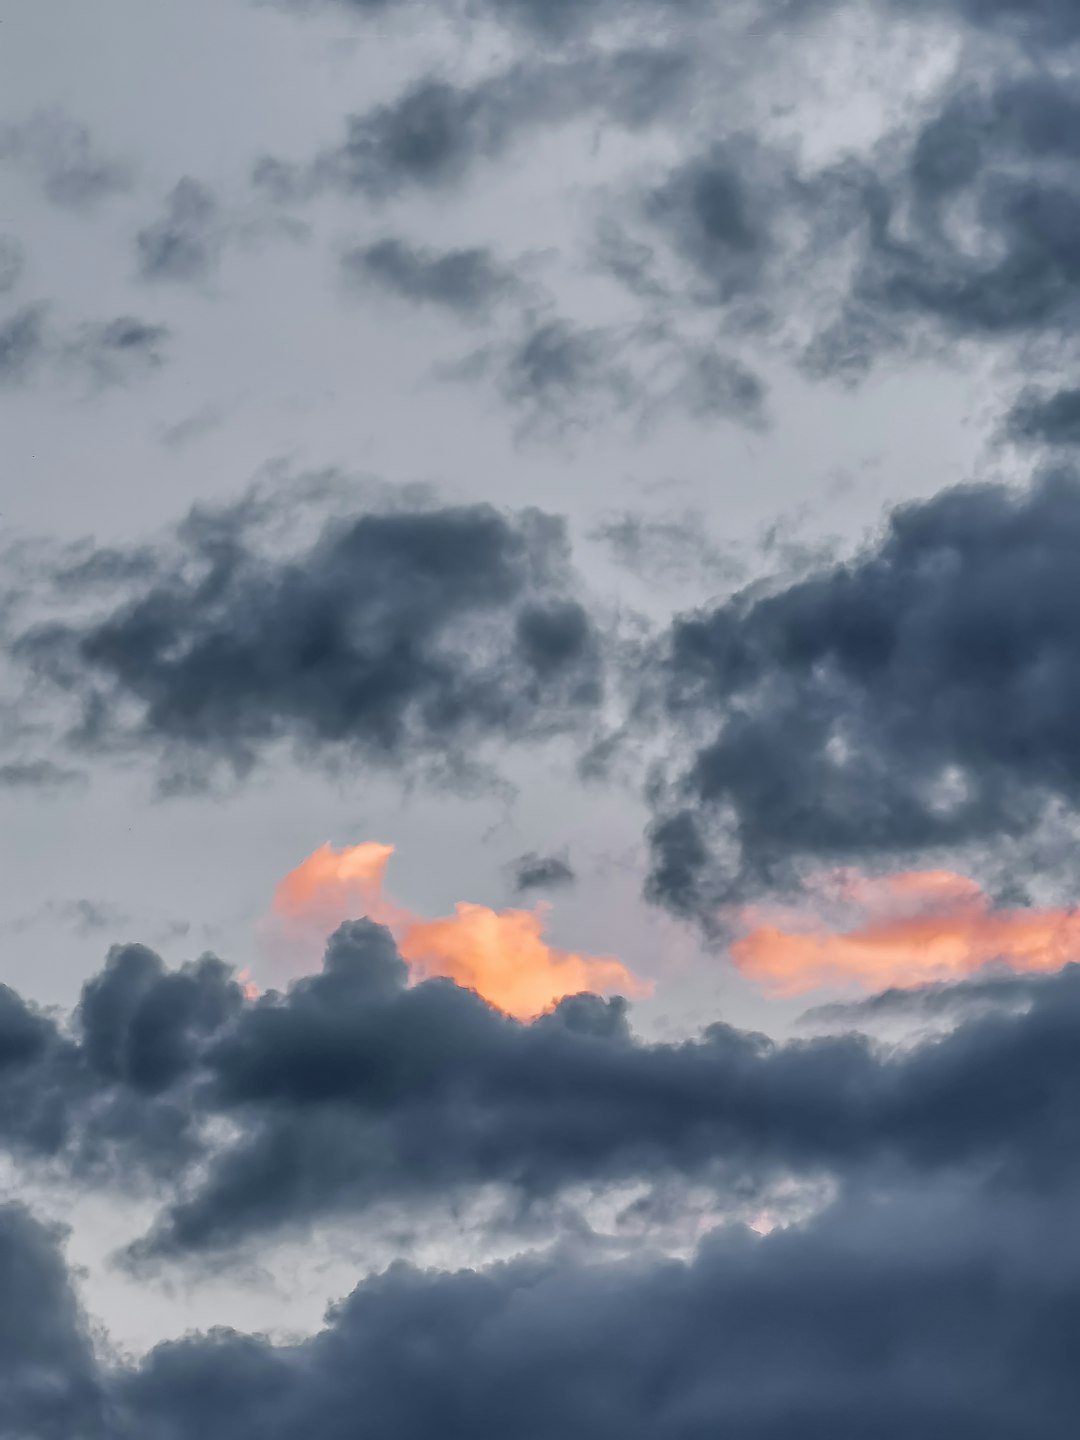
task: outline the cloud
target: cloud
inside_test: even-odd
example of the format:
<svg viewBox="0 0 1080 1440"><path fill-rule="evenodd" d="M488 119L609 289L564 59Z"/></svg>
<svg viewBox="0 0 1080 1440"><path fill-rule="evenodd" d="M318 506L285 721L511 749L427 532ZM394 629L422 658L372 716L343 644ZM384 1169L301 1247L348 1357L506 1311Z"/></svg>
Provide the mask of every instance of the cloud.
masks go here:
<svg viewBox="0 0 1080 1440"><path fill-rule="evenodd" d="M42 369L58 377L74 377L93 389L129 383L160 369L164 362L163 350L171 332L165 325L149 323L128 315L105 321L84 322L64 329L51 324L48 306L39 303L23 306L0 324L0 384L15 386L30 383Z"/></svg>
<svg viewBox="0 0 1080 1440"><path fill-rule="evenodd" d="M438 251L425 247L415 247L400 239L391 237L346 251L341 260L343 274L352 284L379 290L409 302L446 309L468 318L488 314L496 302L514 294L521 286L512 273L497 263L489 250L483 247Z"/></svg>
<svg viewBox="0 0 1080 1440"><path fill-rule="evenodd" d="M511 866L514 888L519 894L536 889L551 889L572 887L576 883L577 875L565 855L542 855L535 852L530 852L519 857Z"/></svg>
<svg viewBox="0 0 1080 1440"><path fill-rule="evenodd" d="M684 1042L646 1042L631 1034L624 1000L570 995L530 1024L516 1021L448 978L414 979L388 931L365 920L346 923L331 937L322 971L258 997L213 956L171 972L142 945L115 947L103 971L88 981L72 1023L37 1010L0 988L0 1146L22 1164L47 1162L54 1185L65 1175L107 1194L153 1196L164 1208L129 1258L136 1262L229 1250L349 1214L372 1214L387 1206L414 1220L483 1193L503 1196L508 1224L573 1206L575 1195L631 1186L657 1198L691 1184L709 1187L719 1215L756 1203L791 1181L826 1182L849 1194L884 1180L890 1189L971 1181L1025 1204L1051 1198L1080 1174L1071 1118L1079 1085L1080 967L1074 964L1032 986L1022 1005L957 1005L952 1028L886 1051L852 1032L781 1043L719 1023Z"/></svg>
<svg viewBox="0 0 1080 1440"><path fill-rule="evenodd" d="M370 513L331 522L314 542L289 554L263 554L249 510L196 511L160 549L86 557L84 591L96 594L100 576L112 575L117 588L111 611L31 626L11 641L13 658L69 696L81 711L73 742L90 750L142 749L165 759L168 784L198 786L222 767L242 777L274 742L287 741L315 760L345 759L393 768L423 764L446 779L476 774L477 747L486 742L544 738L579 728L597 707L603 691L600 642L585 608L569 596L573 583L564 528L559 520L531 510L512 517L480 504L473 507ZM80 591L78 575L67 571L66 592L73 602Z"/></svg>
<svg viewBox="0 0 1080 1440"><path fill-rule="evenodd" d="M389 927L414 979L444 976L484 997L488 1002L521 1019L532 1019L568 995L586 991L635 995L647 990L618 960L565 952L543 941L544 915L539 911L495 910L483 905L460 902L452 916L429 921L394 903L383 891L384 874L394 847L369 842L339 850L324 844L279 883L274 893L268 939L277 956L294 972L312 956L321 957L327 939L342 923L362 916ZM535 863L529 877L533 886L565 883L574 876L565 863L549 859L544 870Z"/></svg>
<svg viewBox="0 0 1080 1440"><path fill-rule="evenodd" d="M1030 390L1022 394L1007 415L1004 428L1007 437L1017 443L1067 447L1080 443L1080 389L1065 388L1046 394Z"/></svg>
<svg viewBox="0 0 1080 1440"><path fill-rule="evenodd" d="M731 946L732 958L745 974L774 993L791 996L824 986L856 982L869 992L889 987L913 988L970 975L997 961L1020 971L1058 971L1080 953L1080 911L1057 909L1011 909L994 906L978 884L960 875L937 871L903 873L870 878L847 872L823 878L811 887L825 898L857 912L854 926L837 931L822 916L790 909L754 906L737 914L736 923L744 933Z"/></svg>
<svg viewBox="0 0 1080 1440"><path fill-rule="evenodd" d="M0 234L0 295L16 288L24 267L25 258L23 246L13 237Z"/></svg>
<svg viewBox="0 0 1080 1440"><path fill-rule="evenodd" d="M789 883L808 865L860 863L970 845L988 847L1032 836L1053 805L1075 807L1077 766L1071 722L1080 656L1074 643L1075 573L1071 555L1080 524L1080 485L1070 473L1056 472L1021 491L990 485L961 487L893 511L882 538L849 564L826 566L771 594L747 594L676 620L656 661L667 724L685 759L653 782L652 896L671 909L709 919L718 907L768 883Z"/></svg>
<svg viewBox="0 0 1080 1440"><path fill-rule="evenodd" d="M327 189L382 200L409 188L439 189L460 185L479 162L496 160L530 130L563 124L593 114L630 129L647 126L685 102L689 63L684 51L658 47L625 49L575 58L517 64L472 84L458 85L435 75L416 82L395 99L348 118L344 143L321 152L309 163L293 164L271 156L257 162L254 183L272 196L285 201L302 200Z"/></svg>
<svg viewBox="0 0 1080 1440"><path fill-rule="evenodd" d="M87 783L86 776L81 772L46 759L39 758L33 760L11 761L0 764L0 787L15 790L32 790L42 793L53 793L83 786Z"/></svg>
<svg viewBox="0 0 1080 1440"><path fill-rule="evenodd" d="M168 196L164 216L138 232L135 243L139 272L143 279L190 282L206 278L215 268L222 245L222 225L220 205L213 191L206 185L190 177L183 177Z"/></svg>
<svg viewBox="0 0 1080 1440"><path fill-rule="evenodd" d="M0 158L20 167L37 180L47 198L55 204L77 210L91 209L106 198L131 188L131 174L127 164L98 152L87 128L57 111L39 111L23 122L0 126Z"/></svg>

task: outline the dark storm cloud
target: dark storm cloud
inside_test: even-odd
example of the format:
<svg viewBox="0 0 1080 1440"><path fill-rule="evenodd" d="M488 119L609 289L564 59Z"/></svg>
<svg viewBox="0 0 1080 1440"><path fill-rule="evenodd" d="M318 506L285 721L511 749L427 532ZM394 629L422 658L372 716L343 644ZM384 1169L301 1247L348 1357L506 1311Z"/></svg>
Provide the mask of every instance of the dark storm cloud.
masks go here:
<svg viewBox="0 0 1080 1440"><path fill-rule="evenodd" d="M1029 390L1021 395L1006 417L1005 432L1008 438L1018 443L1031 443L1067 447L1080 444L1080 389L1066 388L1049 394Z"/></svg>
<svg viewBox="0 0 1080 1440"><path fill-rule="evenodd" d="M387 238L365 246L352 248L345 253L341 262L343 275L350 283L380 290L407 301L444 308L467 317L487 314L496 302L514 294L521 287L512 272L500 265L487 248L475 247L443 251L414 246L398 238Z"/></svg>
<svg viewBox="0 0 1080 1440"><path fill-rule="evenodd" d="M376 1435L418 1440L441 1428L468 1435L565 1436L572 1440L691 1440L720 1432L758 1440L806 1437L953 1440L1070 1440L1080 1396L1070 1340L1079 1322L1080 1263L1066 1195L1053 1206L1016 1208L981 1194L847 1198L808 1223L760 1238L738 1228L715 1232L687 1262L645 1254L627 1262L600 1263L587 1251L568 1249L482 1269L440 1274L401 1264L362 1282L312 1337L281 1344L224 1328L160 1344L140 1360L97 1360L54 1238L19 1209L0 1217L0 1271L6 1281L0 1418L11 1435L119 1440L160 1434L174 1440L227 1440L244 1434L279 1440L305 1433L336 1440L355 1434L359 1416Z"/></svg>
<svg viewBox="0 0 1080 1440"><path fill-rule="evenodd" d="M545 890L570 887L576 883L577 876L565 855L542 855L535 852L530 852L519 857L511 867L514 888L517 893L523 894L533 890Z"/></svg>
<svg viewBox="0 0 1080 1440"><path fill-rule="evenodd" d="M168 328L129 316L66 327L52 325L46 304L25 305L0 323L0 384L14 386L28 383L45 368L56 376L74 378L96 388L129 383L159 369L164 362L164 348L170 334Z"/></svg>
<svg viewBox="0 0 1080 1440"><path fill-rule="evenodd" d="M37 180L47 198L56 204L75 209L87 209L108 196L128 189L131 182L130 171L122 162L99 153L86 127L55 111L43 111L20 123L0 125L0 160L15 164Z"/></svg>
<svg viewBox="0 0 1080 1440"><path fill-rule="evenodd" d="M36 1440L68 1440L76 1435L89 1440L107 1440L116 1433L107 1427L107 1404L88 1325L79 1306L55 1236L20 1207L9 1205L0 1209L0 1435Z"/></svg>
<svg viewBox="0 0 1080 1440"><path fill-rule="evenodd" d="M200 784L222 763L241 775L277 740L291 741L317 759L352 753L359 762L409 768L437 766L444 777L469 769L481 741L541 737L580 726L601 699L600 642L583 607L566 593L573 583L562 522L532 510L509 517L486 505L468 508L366 514L330 524L312 545L284 558L261 554L247 511L196 512L159 553L140 548L129 558L114 551L82 558L90 595L113 573L119 589L111 610L96 617L34 626L11 642L15 659L75 699L81 716L73 742L90 749L138 747L163 757L172 783ZM80 588L69 568L58 577L72 597Z"/></svg>
<svg viewBox="0 0 1080 1440"><path fill-rule="evenodd" d="M279 199L298 199L327 188L382 199L408 187L435 188L460 184L478 162L497 158L530 130L595 114L628 129L649 125L684 101L690 70L685 53L667 49L633 49L569 60L519 65L464 87L440 78L422 79L394 100L348 118L345 142L302 166L267 156L254 171L255 183Z"/></svg>
<svg viewBox="0 0 1080 1440"><path fill-rule="evenodd" d="M139 273L143 279L189 282L205 279L217 265L222 243L222 219L220 205L213 191L192 177L183 177L168 196L164 215L137 233L135 244Z"/></svg>
<svg viewBox="0 0 1080 1440"><path fill-rule="evenodd" d="M47 1158L87 1182L124 1192L151 1175L167 1204L150 1234L131 1253L136 1260L222 1250L391 1202L417 1215L496 1186L512 1206L538 1213L579 1187L696 1181L714 1188L719 1209L796 1176L853 1186L877 1175L990 1177L1004 1195L1043 1196L1080 1175L1073 1115L1080 1090L1080 968L1073 966L1031 990L1025 1008L958 1007L956 1029L897 1053L879 1052L866 1037L842 1033L785 1045L717 1023L697 1041L649 1044L632 1038L623 1001L577 995L530 1024L517 1023L446 979L407 986L407 973L386 930L360 920L343 926L331 940L323 971L255 1001L244 1001L227 967L209 957L173 973L142 946L117 947L103 972L88 982L70 1033L8 991L0 992L0 1140L15 1157Z"/></svg>
<svg viewBox="0 0 1080 1440"><path fill-rule="evenodd" d="M1074 619L1080 604L1080 576L1073 557L1080 538L1080 482L1062 472L1017 491L986 485L956 489L894 511L881 541L850 564L829 566L774 594L744 596L675 621L660 661L667 719L690 740L690 757L681 772L654 787L652 896L680 913L701 915L759 883L791 878L793 864L866 863L939 846L1014 840L1032 831L1053 801L1076 806L1080 769L1075 717L1080 699L1080 651Z"/></svg>

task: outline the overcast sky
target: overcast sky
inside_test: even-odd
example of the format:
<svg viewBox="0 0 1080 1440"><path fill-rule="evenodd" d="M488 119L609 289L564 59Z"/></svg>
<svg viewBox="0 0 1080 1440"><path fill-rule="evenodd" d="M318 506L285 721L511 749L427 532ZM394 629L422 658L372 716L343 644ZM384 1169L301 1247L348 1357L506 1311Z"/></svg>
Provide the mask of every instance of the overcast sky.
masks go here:
<svg viewBox="0 0 1080 1440"><path fill-rule="evenodd" d="M468 1435L1073 1437L1080 1397L1064 1337L1076 1323L1077 888L1080 787L1080 352L1080 8L1071 0L184 0L0 0L0 795L5 819L0 884L0 1437Z"/></svg>

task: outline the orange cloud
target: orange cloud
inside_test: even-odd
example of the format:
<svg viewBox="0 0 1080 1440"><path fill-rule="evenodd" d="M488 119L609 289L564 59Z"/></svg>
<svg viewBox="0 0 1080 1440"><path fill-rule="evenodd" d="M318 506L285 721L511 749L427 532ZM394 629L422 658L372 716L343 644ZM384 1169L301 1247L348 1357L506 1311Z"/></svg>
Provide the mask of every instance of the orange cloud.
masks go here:
<svg viewBox="0 0 1080 1440"><path fill-rule="evenodd" d="M442 975L478 992L492 1004L521 1019L532 1019L563 997L586 990L608 993L642 994L648 989L616 959L563 951L545 943L542 910L494 910L482 905L458 903L452 916L427 921L392 902L383 890L385 871L394 850L392 846L368 843L336 850L326 843L280 882L274 893L268 940L279 961L310 965L330 934L344 921L365 916L390 928L415 980Z"/></svg>
<svg viewBox="0 0 1080 1440"><path fill-rule="evenodd" d="M1080 910L996 908L975 881L946 871L915 872L872 878L845 871L820 879L815 887L819 903L853 907L858 917L852 928L832 929L819 918L789 910L746 909L736 918L747 932L730 947L739 970L778 996L790 996L828 985L858 983L866 989L907 988L969 976L991 961L1003 961L1018 971L1051 972L1080 957Z"/></svg>

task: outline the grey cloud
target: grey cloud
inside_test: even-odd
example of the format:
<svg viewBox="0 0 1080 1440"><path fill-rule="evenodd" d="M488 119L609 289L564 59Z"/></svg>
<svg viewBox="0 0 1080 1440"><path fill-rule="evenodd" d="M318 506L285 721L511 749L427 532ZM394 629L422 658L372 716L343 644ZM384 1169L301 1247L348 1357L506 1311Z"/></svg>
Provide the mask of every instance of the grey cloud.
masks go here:
<svg viewBox="0 0 1080 1440"><path fill-rule="evenodd" d="M1005 432L1008 438L1018 443L1068 447L1080 444L1080 389L1064 388L1049 394L1029 390L1021 395L1006 417Z"/></svg>
<svg viewBox="0 0 1080 1440"><path fill-rule="evenodd" d="M165 362L164 350L171 333L167 326L152 324L131 316L122 316L110 321L84 324L73 331L62 347L62 360L97 386L124 384L160 369Z"/></svg>
<svg viewBox="0 0 1080 1440"><path fill-rule="evenodd" d="M684 101L689 67L684 52L665 49L631 49L577 59L521 64L465 87L437 77L420 80L395 100L348 118L345 142L307 164L293 164L267 156L256 165L254 183L280 200L301 199L326 188L383 199L407 187L442 187L460 183L478 162L498 158L522 135L540 125L555 125L595 113L628 129L648 125Z"/></svg>
<svg viewBox="0 0 1080 1440"><path fill-rule="evenodd" d="M46 308L42 305L27 305L0 322L0 383L11 385L23 383L30 378L46 354Z"/></svg>
<svg viewBox="0 0 1080 1440"><path fill-rule="evenodd" d="M206 278L216 266L222 245L222 223L221 208L215 194L204 184L190 177L183 177L169 194L163 217L138 232L135 243L139 272L143 279L190 282Z"/></svg>
<svg viewBox="0 0 1080 1440"><path fill-rule="evenodd" d="M809 1222L759 1238L740 1228L715 1231L686 1262L650 1254L607 1264L583 1246L485 1268L440 1274L401 1264L362 1282L310 1338L279 1343L224 1328L160 1344L141 1359L97 1360L55 1238L20 1209L0 1216L0 1265L11 1322L0 1331L5 1375L0 1418L10 1433L56 1440L76 1434L98 1440L166 1434L172 1440L219 1440L249 1434L279 1440L304 1432L338 1440L355 1433L358 1416L369 1417L376 1434L418 1440L442 1425L470 1435L568 1436L570 1440L687 1440L724 1430L754 1440L806 1437L950 1440L1067 1440L1080 1398L1069 1340L1077 1325L1078 1258L1067 1190L1050 1205L1019 1207L991 1194L960 1188L950 1193L847 1196Z"/></svg>
<svg viewBox="0 0 1080 1440"><path fill-rule="evenodd" d="M33 760L11 761L0 764L0 788L34 790L40 792L51 793L81 787L87 783L84 773L69 767L59 765L49 759L39 758Z"/></svg>
<svg viewBox="0 0 1080 1440"><path fill-rule="evenodd" d="M24 248L11 236L0 235L0 295L16 288L24 267Z"/></svg>
<svg viewBox="0 0 1080 1440"><path fill-rule="evenodd" d="M1074 714L1080 669L1072 617L1078 603L1074 547L1080 534L1080 485L1070 473L1044 477L1025 492L985 485L960 488L893 512L882 540L850 564L826 566L794 585L756 599L753 592L675 622L659 662L667 721L689 741L687 762L654 786L652 897L681 913L708 915L715 906L761 884L790 880L804 864L892 859L936 847L1015 840L1033 831L1052 802L1077 803Z"/></svg>
<svg viewBox="0 0 1080 1440"><path fill-rule="evenodd" d="M104 1380L100 1374L89 1327L79 1306L55 1234L36 1222L24 1209L9 1204L0 1209L0 1399L0 1434L32 1440L67 1440L77 1435L88 1440L107 1440L117 1432L110 1430Z"/></svg>
<svg viewBox="0 0 1080 1440"><path fill-rule="evenodd" d="M745 566L733 549L726 549L709 539L706 518L700 513L653 515L624 510L605 517L589 533L589 538L605 545L618 564L653 583L668 583L690 577L710 591L726 589L745 576Z"/></svg>
<svg viewBox="0 0 1080 1440"><path fill-rule="evenodd" d="M476 746L485 741L546 736L578 727L598 704L603 686L600 642L582 606L565 594L572 580L562 522L532 510L511 518L486 505L471 508L371 513L330 524L311 547L278 559L261 554L244 508L224 514L197 511L160 552L105 553L103 568L86 556L81 564L91 592L111 573L121 589L111 611L100 618L36 625L12 641L15 658L71 696L82 715L73 741L89 749L136 748L161 756L173 783L202 783L222 765L242 776L274 741L290 741L313 758L352 757L360 763L406 768L435 767L447 778L473 767ZM73 599L80 584L67 569L59 575Z"/></svg>
<svg viewBox="0 0 1080 1440"><path fill-rule="evenodd" d="M578 877L565 855L542 855L535 852L530 852L519 857L511 867L514 889L520 894L539 889L546 890L574 886Z"/></svg>
<svg viewBox="0 0 1080 1440"><path fill-rule="evenodd" d="M410 302L441 307L468 318L487 314L495 303L516 293L521 287L513 272L499 264L486 248L478 247L441 251L414 246L398 238L387 238L368 245L355 247L345 252L341 262L343 274L350 283L382 290Z"/></svg>
<svg viewBox="0 0 1080 1440"><path fill-rule="evenodd" d="M59 378L74 377L96 388L130 383L156 371L164 364L164 348L171 333L166 326L149 323L132 316L121 316L111 320L87 322L65 327L52 323L48 306L39 303L24 306L0 323L0 383L12 386L27 384L44 370Z"/></svg>
<svg viewBox="0 0 1080 1440"><path fill-rule="evenodd" d="M56 204L75 209L89 208L110 195L130 188L131 178L129 168L122 162L99 153L87 128L56 111L45 111L34 115L24 122L0 127L0 159L16 164L30 173L39 181L47 198Z"/></svg>
<svg viewBox="0 0 1080 1440"><path fill-rule="evenodd" d="M1019 1200L1050 1196L1080 1176L1080 1157L1071 1120L1080 1086L1076 1039L1080 1003L1080 969L1075 964L1031 989L1025 1007L958 1006L955 1029L899 1052L881 1052L865 1037L849 1033L782 1044L717 1023L692 1042L647 1044L631 1036L624 1002L576 995L529 1025L512 1020L448 980L432 980L407 988L407 973L386 930L360 920L343 926L331 940L322 973L247 1002L227 966L210 957L173 972L141 945L115 947L104 970L88 982L70 1028L0 989L0 1143L17 1158L46 1158L83 1182L129 1192L150 1176L167 1206L131 1260L220 1251L390 1202L414 1214L497 1186L517 1207L542 1212L569 1190L623 1184L701 1183L712 1188L721 1211L733 1196L746 1201L793 1177L828 1178L849 1192L884 1175L911 1185L966 1176Z"/></svg>

